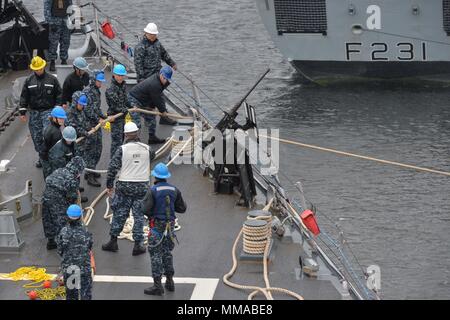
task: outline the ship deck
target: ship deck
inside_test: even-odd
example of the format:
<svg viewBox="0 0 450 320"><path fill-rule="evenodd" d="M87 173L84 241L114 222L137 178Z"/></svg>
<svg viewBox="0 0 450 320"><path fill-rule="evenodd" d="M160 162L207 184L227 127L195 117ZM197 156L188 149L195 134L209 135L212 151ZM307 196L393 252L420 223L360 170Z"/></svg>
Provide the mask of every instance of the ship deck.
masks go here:
<svg viewBox="0 0 450 320"><path fill-rule="evenodd" d="M233 243L246 217L248 209L235 205L238 199L236 195L213 194L213 181L203 176L201 170L191 165L177 165L170 168L172 175L170 182L176 185L182 192L188 206L187 213L178 215L181 228L177 233L179 243L173 251L174 259L176 291L160 297L144 296L143 289L151 285L149 253L138 256L131 256L133 243L128 240L119 240L119 252L115 253L101 251L101 245L109 239L109 222L103 218L106 205L104 199L95 208L96 212L88 227L94 238L94 252L96 264L96 271L93 288L93 299L105 300L114 299L120 300L201 299L212 299L231 300L246 299L250 292L227 287L221 279L232 267L232 258L231 254ZM310 278L300 273L299 256L303 246L293 237L291 241L275 238L271 253L269 267L269 278L272 286L285 288L299 293L306 299L340 299L347 298L338 291L339 281L319 256L317 261L321 267L318 278ZM34 164L37 159L28 130L28 126L17 119L0 136L0 159L10 159L9 171L0 174L0 188L3 193L12 195L20 192L28 179L33 180L33 198L37 200L41 197L44 184L41 169L35 168ZM10 273L23 266L45 267L48 273L57 273L60 260L55 250L47 251L40 216L35 216L20 223L25 244L19 253L0 253L0 273ZM263 270L262 262L240 262L232 281L237 283L264 287ZM25 282L17 282L0 279L0 299L28 299L22 286ZM27 73L11 73L0 78L0 88L1 102L10 91L11 82L18 76ZM109 157L110 135L104 131L103 154L97 169L107 169ZM89 204L105 186L105 174L101 176L102 188L90 187L83 178L81 184L85 188L84 195L89 196ZM172 126L159 126L156 133L160 136L170 136ZM274 294L274 299L291 299L289 296ZM101 107L106 111L106 104Z"/></svg>

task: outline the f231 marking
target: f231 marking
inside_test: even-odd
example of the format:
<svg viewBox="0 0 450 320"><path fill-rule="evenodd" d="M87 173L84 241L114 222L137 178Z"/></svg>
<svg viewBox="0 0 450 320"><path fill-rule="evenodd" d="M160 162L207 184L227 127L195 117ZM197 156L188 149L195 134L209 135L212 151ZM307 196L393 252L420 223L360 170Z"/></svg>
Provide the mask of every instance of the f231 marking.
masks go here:
<svg viewBox="0 0 450 320"><path fill-rule="evenodd" d="M412 43L404 42L400 42L390 48L388 44L380 42L370 43L370 61L388 61L392 60L401 61L427 61L427 49L425 41L419 45L415 45ZM361 54L363 46L363 43L357 42L347 42L345 45L345 50L346 60L350 61L354 60L354 57ZM391 59L388 55L388 53L394 51L395 53L391 55Z"/></svg>

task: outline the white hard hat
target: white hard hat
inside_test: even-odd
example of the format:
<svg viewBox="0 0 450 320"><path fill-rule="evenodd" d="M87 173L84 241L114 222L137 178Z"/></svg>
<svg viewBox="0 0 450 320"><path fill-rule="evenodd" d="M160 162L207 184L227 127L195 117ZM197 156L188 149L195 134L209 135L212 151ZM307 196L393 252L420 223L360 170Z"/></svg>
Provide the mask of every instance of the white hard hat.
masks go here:
<svg viewBox="0 0 450 320"><path fill-rule="evenodd" d="M139 130L137 126L134 122L129 122L125 124L124 129L124 133L128 133L137 132Z"/></svg>
<svg viewBox="0 0 450 320"><path fill-rule="evenodd" d="M155 23L149 23L144 30L144 32L151 34L157 35L159 33L157 27Z"/></svg>

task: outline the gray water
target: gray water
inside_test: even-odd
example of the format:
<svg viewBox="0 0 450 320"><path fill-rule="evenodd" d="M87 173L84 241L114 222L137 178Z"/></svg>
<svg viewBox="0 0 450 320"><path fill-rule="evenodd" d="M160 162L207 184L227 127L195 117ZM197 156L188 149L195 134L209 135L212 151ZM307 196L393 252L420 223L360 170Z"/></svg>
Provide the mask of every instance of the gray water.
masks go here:
<svg viewBox="0 0 450 320"><path fill-rule="evenodd" d="M126 26L138 33L151 21L156 22L160 30L160 39L183 72L190 73L200 86L223 107L231 107L266 68L271 67L270 73L247 101L256 106L261 127L280 128L280 137L345 151L450 172L449 154L450 126L449 90L395 85L373 85L314 87L301 85L298 76L271 41L262 23L253 0L186 0L182 1L104 0L96 3L111 15L118 15ZM450 252L449 248L450 204L448 197L450 177L422 172L292 146L282 145L281 169L293 181L301 180L308 198L317 205L320 210L339 222L362 265L378 264L381 269L383 299L450 299ZM210 112L217 116L221 113L211 105ZM25 2L42 6L41 1L34 0Z"/></svg>

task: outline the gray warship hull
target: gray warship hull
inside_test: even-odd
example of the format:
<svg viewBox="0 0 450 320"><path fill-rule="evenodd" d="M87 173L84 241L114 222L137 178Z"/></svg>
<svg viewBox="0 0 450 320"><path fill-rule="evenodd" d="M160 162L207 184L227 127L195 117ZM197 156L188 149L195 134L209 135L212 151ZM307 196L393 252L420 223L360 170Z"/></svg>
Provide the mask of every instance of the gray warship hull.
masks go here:
<svg viewBox="0 0 450 320"><path fill-rule="evenodd" d="M325 78L346 78L350 77L387 79L423 77L431 79L435 76L441 79L450 79L450 39L450 2L446 0L435 0L431 1L421 0L412 2L408 0L391 1L371 0L348 1L344 0L257 0L257 4L262 20L272 39L283 55L305 78L314 80Z"/></svg>

